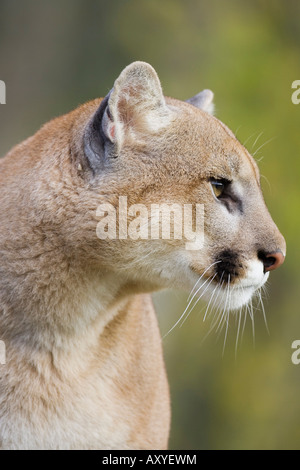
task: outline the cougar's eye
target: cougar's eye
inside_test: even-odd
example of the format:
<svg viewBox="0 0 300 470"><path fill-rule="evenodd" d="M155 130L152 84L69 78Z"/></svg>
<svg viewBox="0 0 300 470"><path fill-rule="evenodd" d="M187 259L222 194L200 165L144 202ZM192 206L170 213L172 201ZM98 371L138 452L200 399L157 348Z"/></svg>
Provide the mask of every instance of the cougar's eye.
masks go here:
<svg viewBox="0 0 300 470"><path fill-rule="evenodd" d="M225 190L225 189L229 182L227 180L223 179L219 179L211 178L210 181L214 194L217 197L215 198L220 198L223 194Z"/></svg>

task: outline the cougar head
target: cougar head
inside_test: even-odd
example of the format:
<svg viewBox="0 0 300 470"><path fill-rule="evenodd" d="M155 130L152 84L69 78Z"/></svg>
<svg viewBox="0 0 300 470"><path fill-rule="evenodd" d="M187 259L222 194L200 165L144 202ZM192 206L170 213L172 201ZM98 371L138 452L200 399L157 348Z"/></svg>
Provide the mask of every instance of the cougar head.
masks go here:
<svg viewBox="0 0 300 470"><path fill-rule="evenodd" d="M119 275L126 272L126 278L145 291L167 287L202 288L201 294L209 299L213 291L218 294L218 304L226 304L227 309L236 309L247 303L253 295L267 280L270 272L283 263L286 250L285 241L271 217L265 204L261 190L259 170L255 161L246 149L226 126L211 114L213 95L211 91L205 90L186 102L164 97L158 76L151 66L142 62L135 62L123 70L111 91L91 117L85 129L83 165L88 166L87 173L93 184L93 191L101 195L101 201L110 204L115 211L114 218L119 229L122 212L127 210L127 229L134 227L134 236L120 237L115 231L112 237L99 236L100 258ZM170 211L162 212L154 224L162 226L167 217L171 225L168 237L152 237L153 207L165 205ZM188 207L192 215L201 215L201 221L187 221L183 210ZM185 236L188 231L187 227L194 235L193 242ZM178 223L182 223L182 237L178 236ZM105 210L100 209L97 215L104 216ZM181 218L175 213L181 210ZM99 234L104 222L102 218ZM123 206L119 204L121 196Z"/></svg>

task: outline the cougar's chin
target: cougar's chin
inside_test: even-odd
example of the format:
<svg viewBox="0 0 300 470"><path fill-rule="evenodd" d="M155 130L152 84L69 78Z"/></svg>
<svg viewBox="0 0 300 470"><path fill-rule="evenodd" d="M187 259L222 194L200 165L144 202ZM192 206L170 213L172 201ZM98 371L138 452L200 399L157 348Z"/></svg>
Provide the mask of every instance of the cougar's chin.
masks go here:
<svg viewBox="0 0 300 470"><path fill-rule="evenodd" d="M230 291L228 296L228 300L226 308L229 310L235 310L239 309L250 302L253 296L257 290L257 287L253 286L249 286L247 287L234 287L230 288ZM225 291L223 295L227 295Z"/></svg>

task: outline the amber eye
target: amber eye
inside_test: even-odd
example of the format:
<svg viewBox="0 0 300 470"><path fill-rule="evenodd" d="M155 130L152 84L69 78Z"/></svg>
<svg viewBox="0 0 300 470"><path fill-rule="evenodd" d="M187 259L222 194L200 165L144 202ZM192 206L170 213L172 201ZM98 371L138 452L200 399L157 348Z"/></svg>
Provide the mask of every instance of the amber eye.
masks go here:
<svg viewBox="0 0 300 470"><path fill-rule="evenodd" d="M215 198L220 198L224 192L225 189L228 183L226 180L222 179L217 179L211 178L210 181L214 194L217 197Z"/></svg>

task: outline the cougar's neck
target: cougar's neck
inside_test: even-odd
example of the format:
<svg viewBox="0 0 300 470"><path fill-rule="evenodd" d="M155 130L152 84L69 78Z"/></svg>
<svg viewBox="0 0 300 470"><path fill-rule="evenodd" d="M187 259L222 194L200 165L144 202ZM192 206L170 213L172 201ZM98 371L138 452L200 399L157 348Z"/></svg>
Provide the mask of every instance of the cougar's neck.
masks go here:
<svg viewBox="0 0 300 470"><path fill-rule="evenodd" d="M126 281L119 276L100 267L96 269L80 265L67 259L60 250L50 250L46 252L38 253L31 251L27 255L19 250L19 255L7 253L3 261L0 275L0 293L1 305L0 338L5 341L13 343L21 343L30 347L48 350L73 348L75 343L77 348L81 343L87 345L97 341L106 325L110 322L127 301L131 293L126 287Z"/></svg>

